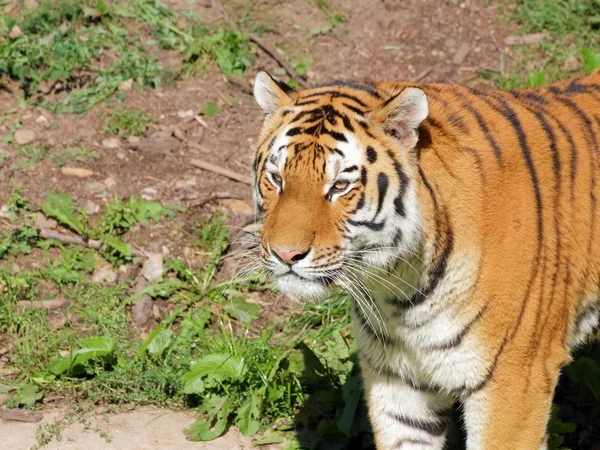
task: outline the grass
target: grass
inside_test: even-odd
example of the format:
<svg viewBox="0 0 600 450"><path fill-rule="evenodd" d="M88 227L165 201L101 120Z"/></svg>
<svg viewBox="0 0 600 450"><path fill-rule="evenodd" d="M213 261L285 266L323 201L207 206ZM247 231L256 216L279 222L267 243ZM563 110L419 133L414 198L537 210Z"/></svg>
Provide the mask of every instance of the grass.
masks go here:
<svg viewBox="0 0 600 450"><path fill-rule="evenodd" d="M138 110L120 109L121 110L112 111L107 114L107 120L104 126L104 131L117 135L126 135L143 136L151 123L153 123L153 119L148 114L143 111Z"/></svg>
<svg viewBox="0 0 600 450"><path fill-rule="evenodd" d="M101 1L64 0L59 2L45 1L37 8L17 16L0 14L0 32L7 36L17 27L22 31L17 37L0 40L0 72L20 84L26 102L63 113L80 113L112 97L122 101L125 95L119 88L125 81L132 80L134 89L158 87L175 79L185 71L202 70L213 61L225 74L240 75L253 63L252 49L245 34L233 30L208 28L197 16L172 11L157 0L144 0L111 4ZM175 52L183 58L183 65L168 71L163 68L157 56L161 52Z"/></svg>

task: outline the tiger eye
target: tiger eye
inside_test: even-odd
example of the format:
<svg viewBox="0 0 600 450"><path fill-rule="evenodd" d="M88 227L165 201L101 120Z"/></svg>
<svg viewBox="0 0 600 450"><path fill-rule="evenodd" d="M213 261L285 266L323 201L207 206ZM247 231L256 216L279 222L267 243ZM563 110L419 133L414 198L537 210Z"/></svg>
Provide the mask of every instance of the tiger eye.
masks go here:
<svg viewBox="0 0 600 450"><path fill-rule="evenodd" d="M278 174L272 173L271 176L273 180L276 184L281 185L282 183L282 177Z"/></svg>
<svg viewBox="0 0 600 450"><path fill-rule="evenodd" d="M337 181L334 185L334 188L338 191L342 191L346 189L350 183L347 181L339 180L341 181Z"/></svg>

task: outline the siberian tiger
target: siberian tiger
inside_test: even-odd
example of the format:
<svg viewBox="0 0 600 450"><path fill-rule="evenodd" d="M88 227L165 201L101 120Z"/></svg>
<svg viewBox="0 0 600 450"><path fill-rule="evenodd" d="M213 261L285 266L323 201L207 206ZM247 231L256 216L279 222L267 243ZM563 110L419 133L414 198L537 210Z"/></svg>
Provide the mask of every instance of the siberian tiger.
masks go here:
<svg viewBox="0 0 600 450"><path fill-rule="evenodd" d="M353 319L370 418L377 449L443 449L452 402L461 402L469 450L546 449L546 426L560 369L570 360L570 351L594 333L600 320L600 72L575 80L522 91L479 90L453 84L378 83L371 85L340 81L297 92L263 71L256 76L253 95L266 116L254 164L254 199L264 219L260 256L281 291L305 297L320 297L332 283L344 285L353 296Z"/></svg>

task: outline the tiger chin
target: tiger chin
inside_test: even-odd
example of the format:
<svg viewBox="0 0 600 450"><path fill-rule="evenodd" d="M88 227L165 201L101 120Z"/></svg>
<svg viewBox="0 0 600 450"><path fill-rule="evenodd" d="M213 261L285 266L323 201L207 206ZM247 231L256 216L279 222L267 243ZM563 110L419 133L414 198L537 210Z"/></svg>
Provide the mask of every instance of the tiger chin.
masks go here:
<svg viewBox="0 0 600 450"><path fill-rule="evenodd" d="M253 168L255 202L264 219L260 249L262 261L281 291L305 297L322 297L334 283L345 287L353 298L352 312L368 409L378 450L443 449L451 407L458 401L464 416L468 450L547 449L546 427L560 370L570 359L570 351L597 332L600 318L600 72L577 79L522 91L479 90L455 84L376 83L333 82L297 92L263 71L256 76L253 95L265 116Z"/></svg>

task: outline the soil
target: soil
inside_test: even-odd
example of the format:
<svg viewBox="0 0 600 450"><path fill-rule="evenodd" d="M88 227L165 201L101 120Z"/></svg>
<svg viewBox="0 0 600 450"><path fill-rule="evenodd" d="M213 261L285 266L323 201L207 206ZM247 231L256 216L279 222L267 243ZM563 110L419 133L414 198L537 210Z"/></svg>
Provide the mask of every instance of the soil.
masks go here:
<svg viewBox="0 0 600 450"><path fill-rule="evenodd" d="M250 94L253 77L260 70L277 71L277 63L259 49L254 66L238 79L227 78L214 67L205 73L156 90L128 92L123 104L105 103L82 115L55 115L44 109L19 107L18 88L0 91L0 111L18 110L11 118L21 120L22 128L35 131L34 145L45 145L52 151L81 147L97 152L101 157L67 165L92 171L90 176L83 178L63 174L62 169L47 158L27 169L18 168L18 157L0 162L0 205L8 199L15 185L20 184L25 198L33 204L43 203L46 190L68 193L82 206L94 207L116 194L122 197L142 195L168 205L191 206L196 201L226 194L239 199L207 202L149 228L138 228L125 236L136 248L179 256L191 265L199 264L201 259L188 233L220 204L228 211L227 223L235 228L249 222L253 215L250 187L217 174L196 168L189 163L192 158L199 158L248 177L262 115ZM276 25L276 31L265 32L262 36L265 41L281 50L282 56L289 61L308 55L308 83L315 84L334 79L354 79L360 81L397 80L462 82L473 86L489 83L477 74L481 71L500 71L501 53L509 52L498 44L513 32L513 26L501 18L494 1L486 9L479 0L362 0L330 2L332 11L346 15L347 21L334 26L314 2L302 0L289 1L257 0L250 4L243 0L228 0L225 4L229 17L243 22ZM208 444L188 443L181 432L193 419L193 414L141 410L110 417L112 442L108 444L96 433L74 426L65 431L63 440L46 448L243 449L249 445L235 433ZM138 149L130 148L125 135L117 144L117 148L106 148L102 141L112 136L103 131L106 114L114 107L145 110L155 120ZM28 448L34 443L37 425L1 422L3 439L0 447L13 449ZM218 9L209 1L167 0L165 4L174 9L192 9L209 22L218 23L221 19ZM197 114L208 100L220 104L221 113L205 120L206 127L192 120L180 118L181 112L191 110ZM43 412L48 420L61 413L56 411ZM180 130L183 141L172 135L174 129ZM9 133L6 123L0 127L0 134ZM7 227L0 219L0 233ZM172 65L174 61L164 60L164 66ZM10 150L16 150L17 145L5 145ZM15 440L7 445L6 436Z"/></svg>

